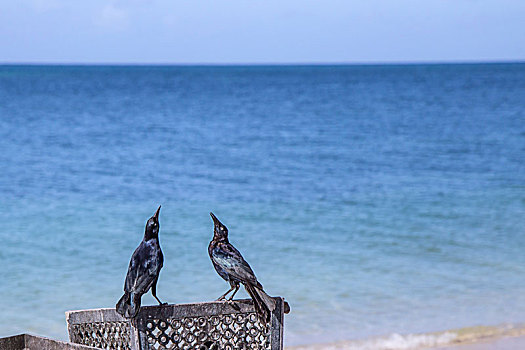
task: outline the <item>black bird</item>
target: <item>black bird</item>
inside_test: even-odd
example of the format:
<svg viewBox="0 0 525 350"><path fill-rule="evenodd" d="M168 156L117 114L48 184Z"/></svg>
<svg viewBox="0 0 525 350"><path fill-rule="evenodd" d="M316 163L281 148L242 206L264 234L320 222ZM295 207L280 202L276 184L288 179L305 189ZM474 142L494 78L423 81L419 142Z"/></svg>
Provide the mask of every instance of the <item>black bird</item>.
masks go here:
<svg viewBox="0 0 525 350"><path fill-rule="evenodd" d="M234 290L229 300L232 300L242 283L253 301L256 313L261 323L265 325L270 321L271 313L275 309L276 305L275 300L264 292L263 287L258 281L254 273L249 265L244 259L241 254L228 240L228 229L217 219L213 213L210 213L214 223L214 236L208 247L208 252L214 267L217 272L225 281L229 282L231 288L216 300L224 300L227 294Z"/></svg>
<svg viewBox="0 0 525 350"><path fill-rule="evenodd" d="M160 301L156 294L156 286L160 271L163 265L163 256L159 242L158 236L159 230L159 222L158 218L161 207L160 205L156 212L146 223L144 238L132 255L129 266L124 286L124 294L116 304L116 311L123 316L127 318L134 318L137 314L140 308L142 295L146 293L151 288L153 295L160 305L168 304Z"/></svg>

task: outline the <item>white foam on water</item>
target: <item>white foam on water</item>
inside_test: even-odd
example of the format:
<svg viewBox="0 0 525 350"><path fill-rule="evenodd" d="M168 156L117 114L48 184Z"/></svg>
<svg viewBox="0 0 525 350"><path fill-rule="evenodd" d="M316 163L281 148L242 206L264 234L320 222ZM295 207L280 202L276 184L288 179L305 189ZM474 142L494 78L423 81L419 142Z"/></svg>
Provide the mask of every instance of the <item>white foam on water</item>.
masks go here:
<svg viewBox="0 0 525 350"><path fill-rule="evenodd" d="M422 348L448 344L458 336L455 333L447 332L440 334L407 334L409 335L392 334L386 337L367 340L360 344L347 344L350 346L341 349L364 350L403 350L418 349Z"/></svg>
<svg viewBox="0 0 525 350"><path fill-rule="evenodd" d="M446 333L434 334L413 334L403 335L395 333L384 337L374 338L358 341L353 341L337 343L318 345L313 345L301 347L294 347L293 350L317 350L321 349L326 350L404 350L419 349L423 348L449 344L457 337L457 334L450 332L444 332Z"/></svg>
<svg viewBox="0 0 525 350"><path fill-rule="evenodd" d="M504 324L496 326L477 326L455 329L439 332L403 335L396 333L380 337L324 344L315 344L299 346L287 348L289 350L417 350L425 349L456 344L461 344L474 343L491 339L497 339L507 337L520 337L525 336L525 324Z"/></svg>

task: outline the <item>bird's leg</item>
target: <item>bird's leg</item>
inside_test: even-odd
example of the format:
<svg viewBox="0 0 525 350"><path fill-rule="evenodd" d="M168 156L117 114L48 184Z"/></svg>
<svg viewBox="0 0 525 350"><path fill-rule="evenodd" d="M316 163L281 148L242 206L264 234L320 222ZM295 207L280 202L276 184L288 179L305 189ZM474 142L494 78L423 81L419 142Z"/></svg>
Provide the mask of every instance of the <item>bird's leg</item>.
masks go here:
<svg viewBox="0 0 525 350"><path fill-rule="evenodd" d="M232 295L230 296L229 301L232 301L235 294L236 294L240 287L240 285L241 284L237 283L234 285L235 289Z"/></svg>
<svg viewBox="0 0 525 350"><path fill-rule="evenodd" d="M225 293L216 300L216 301L220 301L225 300L226 295L232 291L235 287L236 286L231 286L231 288Z"/></svg>
<svg viewBox="0 0 525 350"><path fill-rule="evenodd" d="M157 277L154 282L152 286L152 294L157 301L158 301L159 305L166 305L169 303L165 302L164 303L160 301L156 294L156 286L158 278L159 277Z"/></svg>
<svg viewBox="0 0 525 350"><path fill-rule="evenodd" d="M165 302L161 302L157 296L155 294L154 296L157 301L158 301L159 305L166 305L169 303Z"/></svg>

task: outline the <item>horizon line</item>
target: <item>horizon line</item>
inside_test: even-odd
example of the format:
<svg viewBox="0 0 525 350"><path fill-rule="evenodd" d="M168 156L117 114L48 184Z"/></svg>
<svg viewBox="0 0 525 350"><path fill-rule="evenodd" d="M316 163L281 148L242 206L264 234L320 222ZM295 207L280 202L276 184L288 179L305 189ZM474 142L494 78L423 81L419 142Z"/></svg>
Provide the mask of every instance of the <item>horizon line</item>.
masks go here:
<svg viewBox="0 0 525 350"><path fill-rule="evenodd" d="M23 61L19 62L5 61L0 61L0 66L186 66L215 67L270 66L369 66L392 65L434 65L489 64L516 64L525 63L525 58L523 59L465 60L443 60L385 61L380 61L328 62L234 62L230 63L218 62L75 62L45 61L39 62Z"/></svg>

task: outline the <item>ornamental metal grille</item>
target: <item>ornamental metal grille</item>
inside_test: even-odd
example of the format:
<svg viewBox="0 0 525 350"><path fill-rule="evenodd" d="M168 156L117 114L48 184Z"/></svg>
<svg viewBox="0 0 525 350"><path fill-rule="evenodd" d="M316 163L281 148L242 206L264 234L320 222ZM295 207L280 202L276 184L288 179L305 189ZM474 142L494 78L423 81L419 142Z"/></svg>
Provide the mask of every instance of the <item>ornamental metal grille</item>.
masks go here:
<svg viewBox="0 0 525 350"><path fill-rule="evenodd" d="M232 302L217 302L143 307L133 322L122 317L113 309L101 309L66 312L70 342L83 344L110 350L160 350L166 349L225 350L283 350L283 299L276 296L276 310L272 313L270 325L262 325L257 318L251 300L239 300Z"/></svg>
<svg viewBox="0 0 525 350"><path fill-rule="evenodd" d="M129 322L94 322L92 323L84 323L71 325L70 330L70 338L75 339L75 343L81 344L104 349L125 350L130 350L130 327Z"/></svg>
<svg viewBox="0 0 525 350"><path fill-rule="evenodd" d="M187 317L180 319L170 319L166 320L156 319L149 319L146 323L147 340L151 348L156 349L200 349L204 350L213 349L238 350L250 349L265 350L271 350L270 343L270 329L265 327L258 321L255 313L243 313L241 314L229 314L207 317Z"/></svg>

